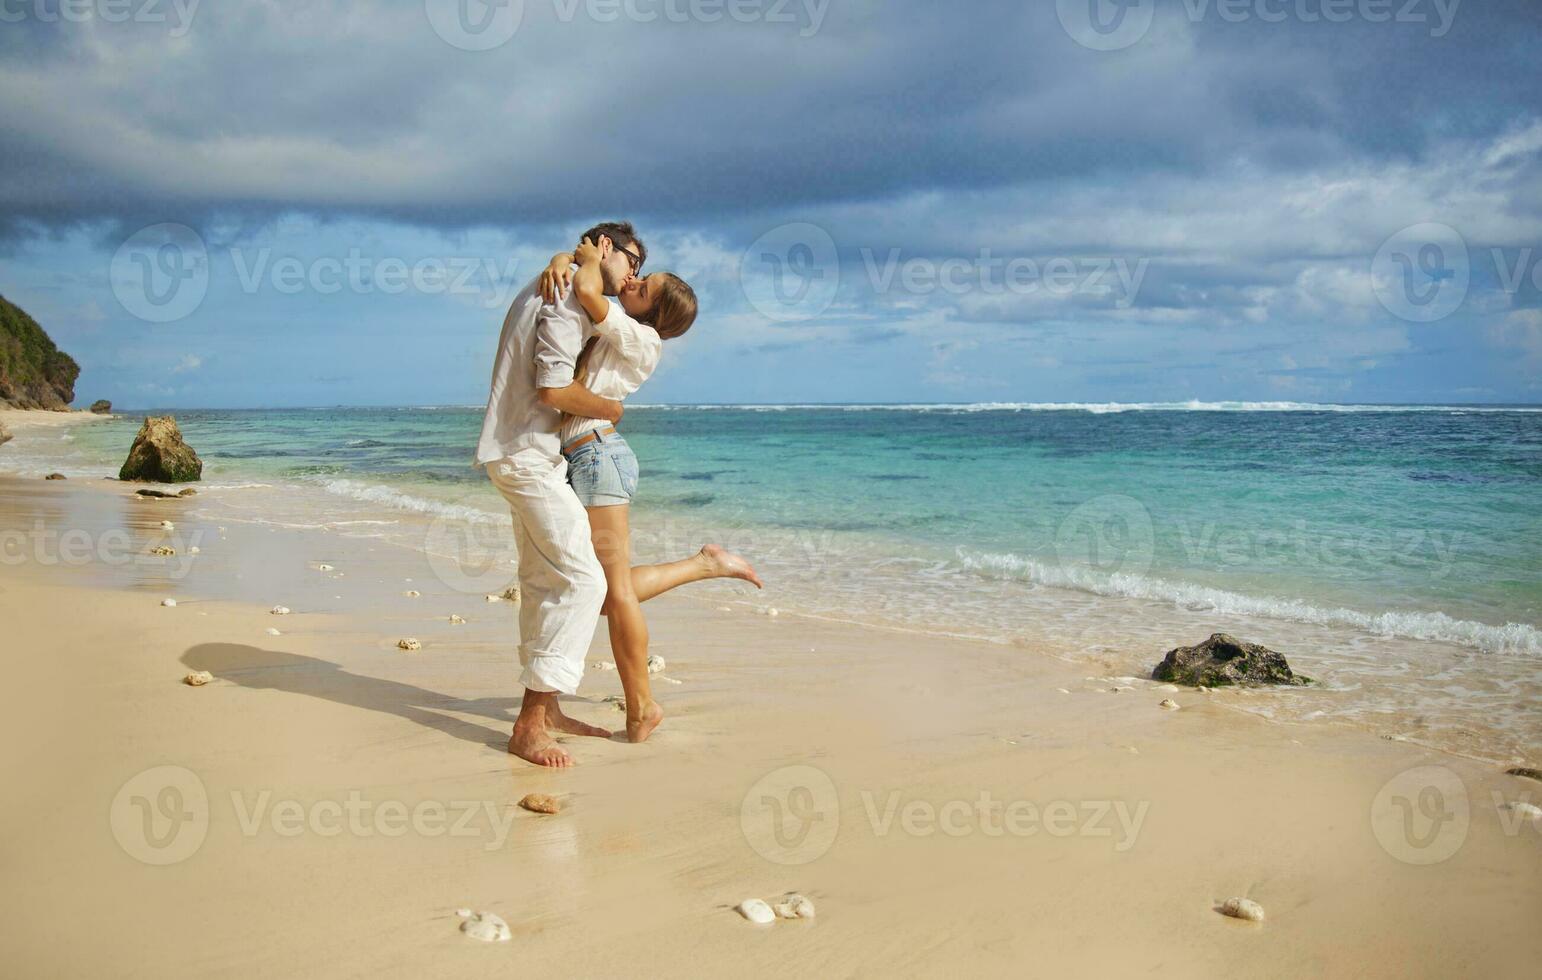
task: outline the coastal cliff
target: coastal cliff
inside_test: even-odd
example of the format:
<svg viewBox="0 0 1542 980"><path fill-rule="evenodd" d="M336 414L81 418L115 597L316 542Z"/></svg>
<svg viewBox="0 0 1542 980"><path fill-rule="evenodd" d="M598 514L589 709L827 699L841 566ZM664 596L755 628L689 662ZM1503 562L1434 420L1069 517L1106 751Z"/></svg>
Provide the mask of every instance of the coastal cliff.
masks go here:
<svg viewBox="0 0 1542 980"><path fill-rule="evenodd" d="M0 407L31 409L66 410L74 397L74 384L80 372L79 366L69 355L59 350L43 329L25 312L0 295Z"/></svg>

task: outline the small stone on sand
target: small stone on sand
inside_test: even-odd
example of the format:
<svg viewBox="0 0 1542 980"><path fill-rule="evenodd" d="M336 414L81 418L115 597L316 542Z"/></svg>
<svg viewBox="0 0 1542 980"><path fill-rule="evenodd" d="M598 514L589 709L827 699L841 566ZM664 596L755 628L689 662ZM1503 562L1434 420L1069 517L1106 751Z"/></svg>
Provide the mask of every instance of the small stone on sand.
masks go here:
<svg viewBox="0 0 1542 980"><path fill-rule="evenodd" d="M772 618L777 618L780 614L779 609L772 607L765 610L765 615Z"/></svg>
<svg viewBox="0 0 1542 980"><path fill-rule="evenodd" d="M397 642L397 647L402 650L411 652L421 650L421 644L419 640L410 637L401 639Z"/></svg>
<svg viewBox="0 0 1542 980"><path fill-rule="evenodd" d="M520 601L520 593L518 588L512 586L504 590L505 591L498 597L505 601L516 602Z"/></svg>
<svg viewBox="0 0 1542 980"><path fill-rule="evenodd" d="M1179 710L1180 706L1176 702L1171 699L1162 699L1159 703L1159 707L1168 710Z"/></svg>
<svg viewBox="0 0 1542 980"><path fill-rule="evenodd" d="M460 908L456 910L456 915L462 918L469 918L473 915L473 911L468 908Z"/></svg>
<svg viewBox="0 0 1542 980"><path fill-rule="evenodd" d="M188 549L188 553L191 555L197 555L201 553L201 549L197 546L193 546Z"/></svg>
<svg viewBox="0 0 1542 980"><path fill-rule="evenodd" d="M1225 901L1220 908L1220 912L1227 916L1249 921L1260 922L1266 917L1263 908L1257 903L1249 899L1240 897L1234 897Z"/></svg>
<svg viewBox="0 0 1542 980"><path fill-rule="evenodd" d="M786 919L802 918L811 919L815 917L815 907L811 900L797 893L789 893L782 901L773 906L773 910L778 917Z"/></svg>
<svg viewBox="0 0 1542 980"><path fill-rule="evenodd" d="M270 610L270 614L278 616L289 615L291 611L288 607L279 605L274 607Z"/></svg>
<svg viewBox="0 0 1542 980"><path fill-rule="evenodd" d="M519 806L529 811L544 814L556 814L560 812L560 803L555 797L548 794L541 794L533 793L528 794L519 801Z"/></svg>
<svg viewBox="0 0 1542 980"><path fill-rule="evenodd" d="M172 521L164 520L159 523L160 528L167 530L174 530L175 526Z"/></svg>
<svg viewBox="0 0 1542 980"><path fill-rule="evenodd" d="M1537 769L1523 766L1516 766L1506 770L1506 774L1541 781L1542 781L1542 772Z"/></svg>
<svg viewBox="0 0 1542 980"><path fill-rule="evenodd" d="M463 625L467 622L464 618L453 613L449 618L450 625Z"/></svg>
<svg viewBox="0 0 1542 980"><path fill-rule="evenodd" d="M491 594L486 594L484 597L486 602L491 603L495 603L503 601L502 596Z"/></svg>
<svg viewBox="0 0 1542 980"><path fill-rule="evenodd" d="M406 597L418 597L422 594L416 590L408 590L402 594Z"/></svg>
<svg viewBox="0 0 1542 980"><path fill-rule="evenodd" d="M274 628L267 628L265 631L266 635L273 636L278 636L282 635L278 629Z"/></svg>
<svg viewBox="0 0 1542 980"><path fill-rule="evenodd" d="M321 563L316 566L316 571L327 572L335 570L333 565Z"/></svg>
<svg viewBox="0 0 1542 980"><path fill-rule="evenodd" d="M156 556L168 557L176 554L175 549L167 546L159 546L151 549L150 554Z"/></svg>
<svg viewBox="0 0 1542 980"><path fill-rule="evenodd" d="M162 599L161 606L163 607L172 608L177 606L177 600L170 598Z"/></svg>
<svg viewBox="0 0 1542 980"><path fill-rule="evenodd" d="M660 673L666 668L666 662L663 657L656 655L650 655L647 660L646 666L649 674L655 674Z"/></svg>
<svg viewBox="0 0 1542 980"><path fill-rule="evenodd" d="M1536 820L1542 818L1542 809L1531 803L1518 801L1504 804L1501 808L1515 812L1528 819Z"/></svg>
<svg viewBox="0 0 1542 980"><path fill-rule="evenodd" d="M196 687L205 685L209 683L213 680L213 676L210 672L204 671L195 671L189 673L184 677L183 681L186 685Z"/></svg>
<svg viewBox="0 0 1542 980"><path fill-rule="evenodd" d="M758 924L768 924L775 921L776 914L767 903L759 899L747 899L738 905L737 910L745 919Z"/></svg>
<svg viewBox="0 0 1542 980"><path fill-rule="evenodd" d="M511 930L502 918L492 912L474 912L462 922L460 929L470 938L486 942L506 942L512 938Z"/></svg>

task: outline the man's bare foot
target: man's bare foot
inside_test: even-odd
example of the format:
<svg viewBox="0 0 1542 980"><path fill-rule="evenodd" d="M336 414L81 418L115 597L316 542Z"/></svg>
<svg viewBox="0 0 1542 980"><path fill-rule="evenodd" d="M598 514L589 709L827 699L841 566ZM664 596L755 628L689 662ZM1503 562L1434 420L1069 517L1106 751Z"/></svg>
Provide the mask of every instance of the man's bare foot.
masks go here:
<svg viewBox="0 0 1542 980"><path fill-rule="evenodd" d="M516 724L508 746L508 752L520 758L537 765L556 768L567 768L574 764L571 756L554 742L544 727L530 726L523 726Z"/></svg>
<svg viewBox="0 0 1542 980"><path fill-rule="evenodd" d="M558 709L554 708L546 712L546 724L548 731L552 732L582 736L605 738L610 738L612 734L610 730L585 723L564 714Z"/></svg>
<svg viewBox="0 0 1542 980"><path fill-rule="evenodd" d="M701 550L700 555L712 570L713 577L726 578L734 578L746 581L758 588L763 588L763 583L754 569L745 559L715 544L708 544Z"/></svg>
<svg viewBox="0 0 1542 980"><path fill-rule="evenodd" d="M649 701L636 718L628 711L627 734L630 743L641 743L647 739L663 720L664 714L661 706L656 701Z"/></svg>

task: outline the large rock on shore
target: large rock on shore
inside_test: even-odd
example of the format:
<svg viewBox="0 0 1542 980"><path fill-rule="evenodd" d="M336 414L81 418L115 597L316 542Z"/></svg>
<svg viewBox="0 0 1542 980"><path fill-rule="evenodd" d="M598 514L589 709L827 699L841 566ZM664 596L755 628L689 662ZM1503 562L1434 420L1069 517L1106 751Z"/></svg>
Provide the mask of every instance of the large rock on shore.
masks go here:
<svg viewBox="0 0 1542 980"><path fill-rule="evenodd" d="M1215 687L1233 685L1303 685L1311 682L1309 678L1294 673L1283 655L1260 645L1241 641L1227 634L1217 632L1201 644L1170 650L1162 662L1155 667L1151 675L1154 680L1194 686Z"/></svg>
<svg viewBox="0 0 1542 980"><path fill-rule="evenodd" d="M107 400L103 399L94 402L90 407L90 412L97 414L111 414L111 402Z"/></svg>
<svg viewBox="0 0 1542 980"><path fill-rule="evenodd" d="M201 479L202 463L196 453L183 440L174 417L147 417L138 433L128 457L119 474L119 480L170 483L193 482Z"/></svg>

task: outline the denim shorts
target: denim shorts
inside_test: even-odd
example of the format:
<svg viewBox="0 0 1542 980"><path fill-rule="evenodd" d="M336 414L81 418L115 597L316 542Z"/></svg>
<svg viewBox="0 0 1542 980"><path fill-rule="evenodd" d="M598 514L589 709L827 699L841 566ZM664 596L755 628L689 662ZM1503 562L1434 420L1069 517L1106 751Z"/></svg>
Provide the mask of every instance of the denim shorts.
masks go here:
<svg viewBox="0 0 1542 980"><path fill-rule="evenodd" d="M598 438L563 453L568 462L568 481L584 507L596 507L629 504L636 491L639 477L639 466L636 456L620 434L598 434Z"/></svg>

